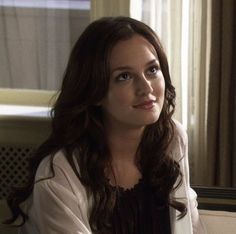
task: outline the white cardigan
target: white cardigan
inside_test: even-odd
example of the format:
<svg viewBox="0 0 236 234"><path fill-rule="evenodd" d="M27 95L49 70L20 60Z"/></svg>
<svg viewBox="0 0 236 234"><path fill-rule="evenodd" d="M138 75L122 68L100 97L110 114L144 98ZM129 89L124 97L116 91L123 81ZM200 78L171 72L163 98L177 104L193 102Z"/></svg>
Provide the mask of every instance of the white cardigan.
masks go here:
<svg viewBox="0 0 236 234"><path fill-rule="evenodd" d="M89 210L92 203L91 199L88 198L84 187L73 171L62 152L63 151L59 151L54 158L53 164L55 172L55 177L40 182L35 184L32 196L27 201L24 205L30 218L21 229L19 233L24 234L92 234L89 223ZM183 174L183 183L171 196L179 199L187 204L188 211L186 216L178 221L177 218L178 212L174 209L170 207L170 217L172 234L206 234L205 230L200 220L197 208L196 193L190 188L189 181L189 172L187 146L187 136L182 126L176 121L176 134L169 148L170 154L179 162L181 170ZM46 157L41 163L37 171L36 180L50 176L51 174L49 157Z"/></svg>

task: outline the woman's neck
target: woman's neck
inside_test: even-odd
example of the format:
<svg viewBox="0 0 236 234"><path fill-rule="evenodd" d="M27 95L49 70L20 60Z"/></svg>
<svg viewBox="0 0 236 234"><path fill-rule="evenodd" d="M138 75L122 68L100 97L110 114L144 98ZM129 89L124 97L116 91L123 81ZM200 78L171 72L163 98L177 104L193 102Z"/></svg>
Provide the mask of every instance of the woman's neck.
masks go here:
<svg viewBox="0 0 236 234"><path fill-rule="evenodd" d="M112 159L114 161L119 161L123 160L128 161L132 161L136 158L135 157L142 135L142 130L140 129L131 129L133 130L128 129L120 130L122 129L118 129L114 130L107 132L108 136L108 142L111 153Z"/></svg>
<svg viewBox="0 0 236 234"><path fill-rule="evenodd" d="M140 178L142 177L140 172L136 164L136 159L137 149L141 139L142 135L142 129L126 129L122 131L122 129L116 129L116 131L111 131L107 132L108 136L108 142L111 154L111 167L107 175L110 180L111 184L118 185L122 187L127 188L133 187L133 185L137 183Z"/></svg>

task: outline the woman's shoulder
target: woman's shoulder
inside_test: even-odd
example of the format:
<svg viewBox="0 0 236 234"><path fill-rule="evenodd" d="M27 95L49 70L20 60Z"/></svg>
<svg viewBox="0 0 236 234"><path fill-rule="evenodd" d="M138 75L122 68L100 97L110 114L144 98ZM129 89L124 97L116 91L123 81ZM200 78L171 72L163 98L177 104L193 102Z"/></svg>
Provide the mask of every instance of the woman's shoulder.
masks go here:
<svg viewBox="0 0 236 234"><path fill-rule="evenodd" d="M77 180L79 180L68 161L63 150L60 150L53 155L49 155L44 158L39 165L38 169L37 170L35 179L36 181L42 179L49 178L49 180L56 181L62 181L63 179L68 180L76 180L76 182L80 182ZM76 168L78 168L77 165Z"/></svg>
<svg viewBox="0 0 236 234"><path fill-rule="evenodd" d="M188 138L187 133L185 128L178 120L174 119L173 118L174 126L174 134L173 138L176 140L177 138L178 142L179 140L181 144L186 145L188 142Z"/></svg>
<svg viewBox="0 0 236 234"><path fill-rule="evenodd" d="M45 157L41 162L37 170L35 180L39 182L35 184L40 184L41 187L45 187L45 189L60 190L67 191L73 194L74 194L74 196L78 198L78 199L83 198L83 200L87 200L86 190L67 159L63 150L59 150L56 154ZM77 168L78 167L75 161L75 167Z"/></svg>
<svg viewBox="0 0 236 234"><path fill-rule="evenodd" d="M174 133L170 143L167 152L175 158L175 160L180 160L183 156L185 153L188 142L187 132L186 131L183 125L177 120L173 119L174 127Z"/></svg>

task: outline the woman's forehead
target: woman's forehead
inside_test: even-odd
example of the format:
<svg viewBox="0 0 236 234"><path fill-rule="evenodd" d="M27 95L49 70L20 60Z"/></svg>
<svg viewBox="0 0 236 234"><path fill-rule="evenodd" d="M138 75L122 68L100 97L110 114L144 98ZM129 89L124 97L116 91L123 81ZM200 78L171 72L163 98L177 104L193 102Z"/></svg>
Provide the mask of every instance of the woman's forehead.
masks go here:
<svg viewBox="0 0 236 234"><path fill-rule="evenodd" d="M110 57L110 65L111 69L112 69L119 66L125 66L129 64L130 63L142 63L146 63L150 61L155 59L158 60L158 57L156 51L154 47L148 40L143 37L139 35L135 35L129 39L120 41L114 46L111 52Z"/></svg>

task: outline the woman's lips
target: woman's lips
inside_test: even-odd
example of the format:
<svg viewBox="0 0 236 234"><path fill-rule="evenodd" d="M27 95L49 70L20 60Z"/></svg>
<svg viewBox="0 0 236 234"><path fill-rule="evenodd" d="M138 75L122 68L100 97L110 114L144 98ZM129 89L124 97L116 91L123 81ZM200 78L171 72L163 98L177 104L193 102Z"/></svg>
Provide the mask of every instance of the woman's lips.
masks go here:
<svg viewBox="0 0 236 234"><path fill-rule="evenodd" d="M134 108L148 110L152 109L154 107L155 103L154 101L145 101L145 102L135 105L134 104Z"/></svg>

